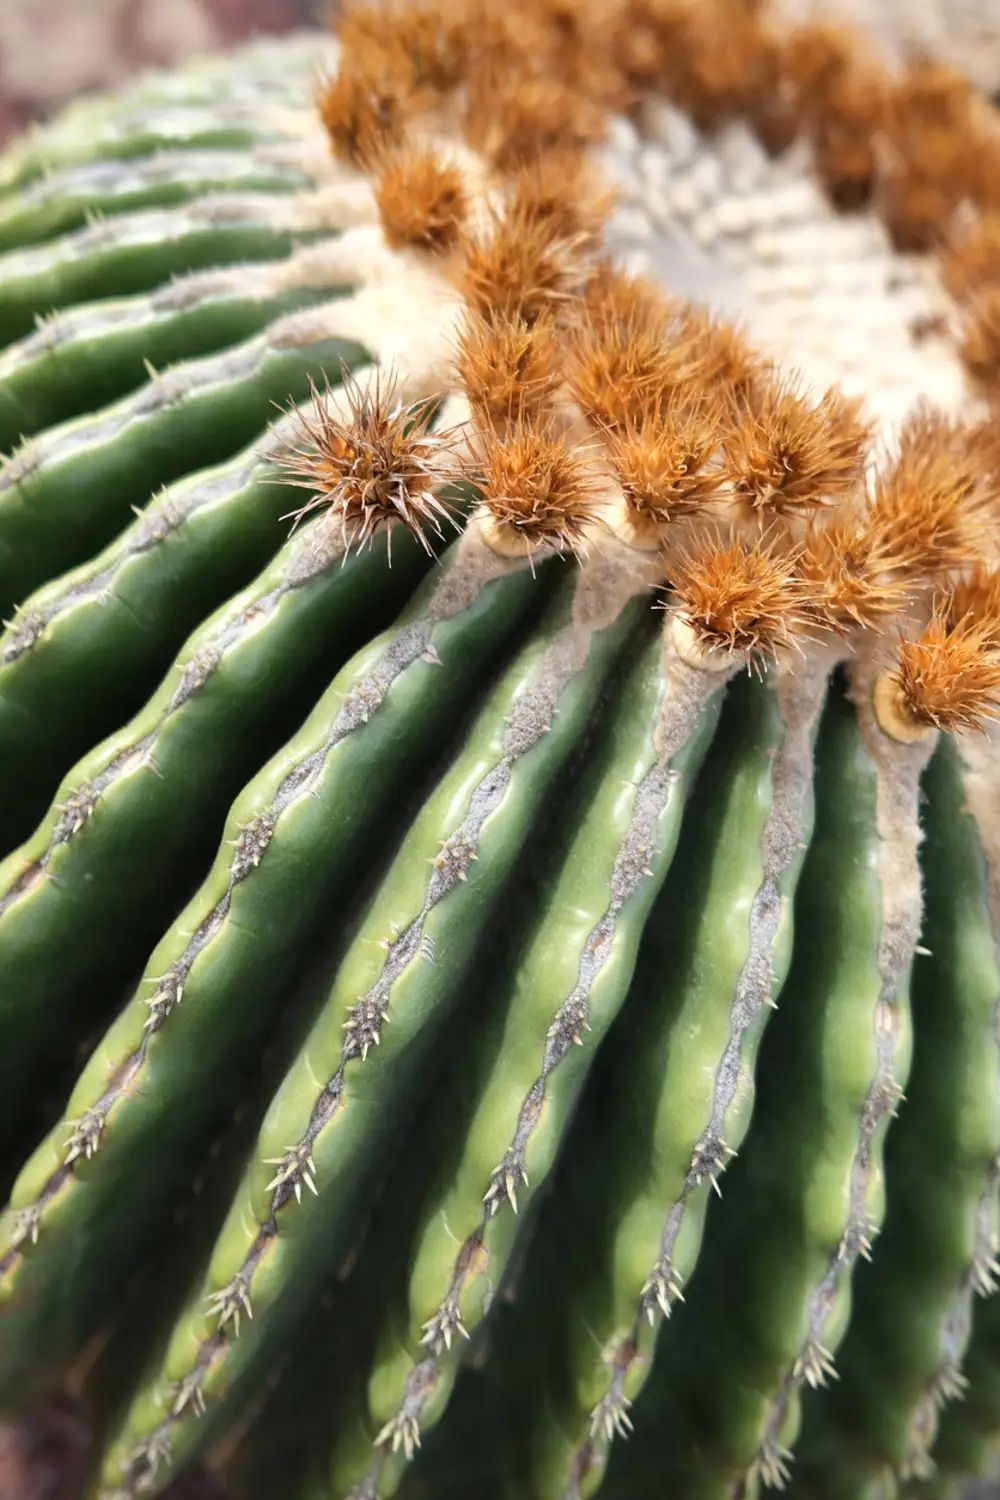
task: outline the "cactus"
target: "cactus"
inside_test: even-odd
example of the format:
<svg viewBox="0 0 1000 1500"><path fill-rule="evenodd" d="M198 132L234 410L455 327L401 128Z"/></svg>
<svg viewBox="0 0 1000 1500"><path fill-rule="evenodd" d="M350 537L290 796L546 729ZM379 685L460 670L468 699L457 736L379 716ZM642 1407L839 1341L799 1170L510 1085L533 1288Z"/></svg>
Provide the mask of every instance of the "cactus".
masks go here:
<svg viewBox="0 0 1000 1500"><path fill-rule="evenodd" d="M486 1496L486 1500L746 1500L772 1487L820 1500L932 1496L988 1465L1000 1431L995 1290L1000 1239L1000 453L994 427L1000 365L999 115L961 72L747 0L502 5L489 0L353 2L328 36L271 42L73 106L0 159L0 665L0 1408L13 1417L68 1390L95 1434L81 1497L138 1500L205 1463L234 1496L321 1500ZM990 59L952 48L981 86Z"/></svg>

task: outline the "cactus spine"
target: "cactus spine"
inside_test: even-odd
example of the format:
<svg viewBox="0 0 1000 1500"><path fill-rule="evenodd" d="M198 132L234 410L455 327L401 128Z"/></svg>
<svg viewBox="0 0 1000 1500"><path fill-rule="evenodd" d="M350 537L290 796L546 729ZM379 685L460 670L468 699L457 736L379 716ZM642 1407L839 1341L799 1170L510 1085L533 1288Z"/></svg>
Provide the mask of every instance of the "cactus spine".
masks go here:
<svg viewBox="0 0 1000 1500"><path fill-rule="evenodd" d="M0 604L0 1101L0 1398L13 1412L67 1385L86 1409L97 1439L82 1495L137 1500L203 1459L246 1500L382 1500L389 1496L738 1500L772 1486L837 1500L916 1495L986 1461L998 1424L994 1290L998 1203L1000 456L992 423L998 361L997 115L962 76L930 62L886 64L855 34L734 1L503 8L485 0L357 5L324 37L266 45L75 106L0 162Z"/></svg>

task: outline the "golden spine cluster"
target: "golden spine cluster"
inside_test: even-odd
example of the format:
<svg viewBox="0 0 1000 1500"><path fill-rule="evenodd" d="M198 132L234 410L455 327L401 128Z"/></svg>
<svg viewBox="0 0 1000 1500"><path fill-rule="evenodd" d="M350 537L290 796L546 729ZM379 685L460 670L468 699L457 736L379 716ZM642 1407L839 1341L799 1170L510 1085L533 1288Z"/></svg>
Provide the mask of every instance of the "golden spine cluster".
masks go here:
<svg viewBox="0 0 1000 1500"><path fill-rule="evenodd" d="M668 590L666 605L701 658L739 653L756 666L814 636L831 638L840 654L871 653L882 670L876 700L883 728L903 739L1000 718L1000 445L991 424L917 410L900 433L896 455L871 463L878 439L859 406L834 389L817 399L755 352L736 328L615 267L602 234L615 199L592 159L614 113L636 111L650 91L668 97L704 131L743 118L771 152L807 135L820 181L839 208L875 207L899 249L934 252L957 309L956 339L979 394L1000 393L1000 119L957 73L919 60L892 76L852 33L828 25L777 26L754 0L543 0L528 7L495 0L354 0L337 19L341 62L317 101L334 157L372 180L384 241L394 251L431 259L463 304L449 378L469 417L456 432L432 433L428 410L394 402L391 383L349 393L347 412L322 401L285 469L359 546L386 525L438 528L447 504L439 492L458 479L475 486L484 540L506 556L628 547Z"/></svg>

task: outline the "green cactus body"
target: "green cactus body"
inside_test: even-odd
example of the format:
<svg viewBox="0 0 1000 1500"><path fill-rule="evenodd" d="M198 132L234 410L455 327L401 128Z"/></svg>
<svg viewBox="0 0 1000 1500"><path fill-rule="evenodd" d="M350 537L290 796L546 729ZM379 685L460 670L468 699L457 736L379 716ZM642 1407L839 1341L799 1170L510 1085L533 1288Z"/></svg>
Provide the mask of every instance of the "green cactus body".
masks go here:
<svg viewBox="0 0 1000 1500"><path fill-rule="evenodd" d="M47 1066L51 1030L38 1024L59 1006L82 1013L81 995L99 988L112 957L118 973L128 974L158 934L162 910L175 904L180 874L197 848L211 856L224 810L274 732L293 725L302 702L330 670L331 642L343 653L369 635L374 622L422 571L425 555L409 537L397 551L394 568L386 569L383 547L345 561L339 547L325 553L308 528L297 534L263 575L206 622L184 648L159 690L131 724L92 751L67 777L34 838L5 861L0 876L0 945L15 981L8 990L6 1020L21 1035L21 1046L0 1086L7 1107L12 1107L19 1091L30 1098ZM54 988L46 955L52 945L70 954L60 987Z"/></svg>
<svg viewBox="0 0 1000 1500"><path fill-rule="evenodd" d="M72 1357L101 1311L101 1301L115 1293L112 1248L127 1256L130 1230L155 1234L155 1201L174 1190L163 1150L183 1178L200 1150L202 1116L225 1112L237 1057L247 1058L271 1022L271 1009L293 971L297 949L339 887L342 898L365 841L373 839L385 790L447 738L447 717L470 691L532 598L531 580L515 572L482 588L445 574L431 582L397 626L362 649L339 673L299 732L244 789L228 815L218 856L205 882L154 949L135 996L99 1042L57 1125L31 1158L16 1183L3 1223L1 1261L6 1330L22 1327L4 1338L4 1388L13 1391L34 1368ZM38 949L31 932L34 902L61 889L53 881L36 881L21 890L11 907L12 944L21 926L20 962L37 964ZM86 1275L65 1276L83 1236L93 1245ZM60 903L54 917L72 921L73 905ZM310 870L309 892L299 891L298 871ZM131 1191L122 1199L123 1173L135 1174ZM4 998L16 1004L20 987L7 986ZM129 789L142 802L144 776ZM70 983L63 1003L72 1004L78 990Z"/></svg>
<svg viewBox="0 0 1000 1500"><path fill-rule="evenodd" d="M347 1252L361 1184L368 1181L391 1123L411 1100L420 1069L460 993L477 940L536 814L580 734L636 615L628 610L607 631L581 631L571 609L575 584L569 580L546 621L490 697L458 758L421 811L406 838L341 965L327 1005L269 1109L247 1174L211 1258L208 1280L171 1339L157 1388L141 1392L103 1468L109 1487L149 1466L168 1438L171 1461L206 1436L210 1424L196 1420L266 1343L271 1310L281 1296L302 1296L307 1259L321 1255L329 1266ZM239 1314L253 1308L253 1326L240 1333ZM164 1423L162 1389L172 1392L172 1411Z"/></svg>
<svg viewBox="0 0 1000 1500"><path fill-rule="evenodd" d="M212 197L164 210L149 210L90 224L63 237L56 251L51 244L6 252L0 259L0 337L6 343L29 332L36 314L103 297L147 290L174 274L241 260L277 259L286 256L293 244L296 228L295 201L278 192Z"/></svg>
<svg viewBox="0 0 1000 1500"><path fill-rule="evenodd" d="M76 104L0 157L0 708L0 1180L0 1407L13 1415L69 1388L94 1437L75 1500L141 1500L205 1461L237 1500L748 1500L787 1482L810 1500L914 1500L987 1463L1000 1433L1000 1315L992 1303L1000 1208L1000 577L992 549L1000 482L984 405L1000 389L984 306L954 286L991 270L983 183L940 184L947 269L891 248L914 208L893 172L932 173L940 141L919 109L902 135L886 135L909 97L887 74L877 122L851 122L874 161L869 207L844 212L778 22L762 110L756 62L716 68L752 42L763 8L704 0L685 35L684 114L650 80L675 74L667 11L635 0L611 38L589 9L351 3L337 49L319 35L264 44ZM932 70L905 83L993 178L988 107ZM774 151L785 108L803 151Z"/></svg>
<svg viewBox="0 0 1000 1500"><path fill-rule="evenodd" d="M274 466L266 460L276 441L270 436L225 463L167 487L103 553L30 596L0 638L0 745L13 770L0 796L0 850L25 838L39 820L73 757L121 722L121 715L141 706L188 630L204 619L205 607L224 598L272 556L275 520L287 506L287 491L277 483ZM288 567L300 551L297 544L282 554ZM258 593L269 594L268 581L260 582Z"/></svg>
<svg viewBox="0 0 1000 1500"><path fill-rule="evenodd" d="M992 1290L997 1233L996 1162L999 1143L997 1054L982 1044L995 1028L1000 980L986 891L985 862L974 820L964 809L966 797L959 755L943 744L924 782L929 805L924 861L927 888L926 953L916 961L912 987L915 1051L904 1107L886 1146L887 1205L879 1252L855 1277L852 1323L838 1356L839 1381L806 1402L795 1484L803 1495L867 1496L877 1494L887 1469L903 1482L928 1474L939 1409L963 1393L962 1361L972 1319L975 1294Z"/></svg>
<svg viewBox="0 0 1000 1500"><path fill-rule="evenodd" d="M553 1369L546 1375L555 1408L535 1436L535 1488L551 1496L594 1492L615 1430L627 1431L629 1406L647 1377L658 1327L696 1263L708 1195L745 1131L752 1098L752 1065L760 1030L791 953L791 898L811 823L810 769L816 716L822 703L825 677L821 671L805 692L739 688L724 714L719 743L703 778L710 790L701 804L698 791L687 816L698 820L701 860L676 864L655 910L647 941L653 956L641 964L636 986L646 1009L638 1032L625 1020L617 1030L608 1062L619 1082L636 1070L632 1107L609 1121L597 1097L584 1111L591 1125L578 1157L570 1148L564 1169L573 1207L547 1230L557 1248L547 1260L564 1267L561 1291L533 1281L524 1316L550 1319ZM613 1213L605 1219L598 1182L614 1194Z"/></svg>
<svg viewBox="0 0 1000 1500"><path fill-rule="evenodd" d="M199 362L185 363L153 379L141 392L93 417L82 417L29 441L0 472L0 542L7 562L0 576L1 597L14 603L55 570L70 566L105 543L127 517L131 498L177 478L192 461L207 465L243 446L266 422L283 392L301 400L309 394L309 383L325 369L360 363L363 351L331 340L307 347L287 347L265 335Z"/></svg>
<svg viewBox="0 0 1000 1500"><path fill-rule="evenodd" d="M798 944L777 1020L768 1033L758 1075L759 1100L752 1134L731 1171L702 1254L702 1263L674 1317L644 1399L658 1401L661 1423L644 1439L645 1429L619 1453L623 1468L648 1484L659 1462L685 1494L723 1495L749 1471L767 1480L783 1467L797 1427L799 1385L824 1379L846 1322L848 1298L847 1266L869 1246L881 1217L880 1147L888 1113L905 1081L909 1047L905 989L894 987L893 1011L885 1016L879 955L885 944L877 819L878 776L851 713L834 697L819 750L816 795L821 813L797 904ZM794 1153L780 1146L794 1139Z"/></svg>
<svg viewBox="0 0 1000 1500"><path fill-rule="evenodd" d="M48 315L34 333L0 353L2 392L0 440L7 449L40 430L124 396L148 378L150 366L158 370L181 359L189 359L257 334L275 319L329 293L328 287L283 289L284 265L267 264L193 273L151 293L90 303Z"/></svg>
<svg viewBox="0 0 1000 1500"><path fill-rule="evenodd" d="M322 66L322 44L312 37L299 46L258 44L234 59L219 57L202 59L183 72L157 74L140 80L120 95L81 99L66 109L56 121L8 147L0 157L0 193L11 194L56 171L100 160L135 160L168 149L251 147L258 141L283 137L281 107L302 108L301 70Z"/></svg>
<svg viewBox="0 0 1000 1500"><path fill-rule="evenodd" d="M474 1111L464 1125L466 1151L426 1211L426 1224L414 1251L407 1308L389 1308L380 1359L369 1380L371 1411L334 1456L333 1487L336 1493L391 1493L393 1468L410 1455L422 1429L440 1419L458 1368L461 1340L472 1337L505 1273L534 1197L543 1186L595 1051L624 998L633 969L638 938L674 853L687 789L715 728L720 691L714 681L682 667L669 686L662 676L657 643L645 652L630 679L602 756L578 796L579 816L567 819L574 834L547 910L513 978L509 1007L482 1062L483 1074L465 1088ZM671 743L664 743L657 732L672 697L680 707ZM371 1447L371 1431L383 1435L381 1449ZM715 693L702 710L705 692Z"/></svg>
<svg viewBox="0 0 1000 1500"><path fill-rule="evenodd" d="M53 172L39 182L23 188L14 203L0 206L0 251L40 243L82 227L89 218L181 203L221 192L270 192L293 191L309 185L304 175L242 157L238 152L164 152L136 161L87 162L79 168Z"/></svg>

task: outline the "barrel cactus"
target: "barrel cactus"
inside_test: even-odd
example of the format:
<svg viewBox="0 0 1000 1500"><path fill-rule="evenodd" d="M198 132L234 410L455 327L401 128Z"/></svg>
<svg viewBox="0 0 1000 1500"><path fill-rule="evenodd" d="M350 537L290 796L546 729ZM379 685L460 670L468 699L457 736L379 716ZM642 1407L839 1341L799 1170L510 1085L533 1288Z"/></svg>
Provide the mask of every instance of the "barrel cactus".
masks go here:
<svg viewBox="0 0 1000 1500"><path fill-rule="evenodd" d="M161 1493L189 1466L207 1462L234 1495L292 1500L740 1498L779 1486L812 1500L936 1495L988 1464L1000 1420L1000 1314L994 1305L1000 1177L1000 498L1000 119L971 76L930 57L887 56L860 34L741 0L355 1L331 35L274 41L81 103L7 152L0 175L0 722L0 1400L14 1416L57 1389L79 1400L96 1435L85 1495L116 1500Z"/></svg>

